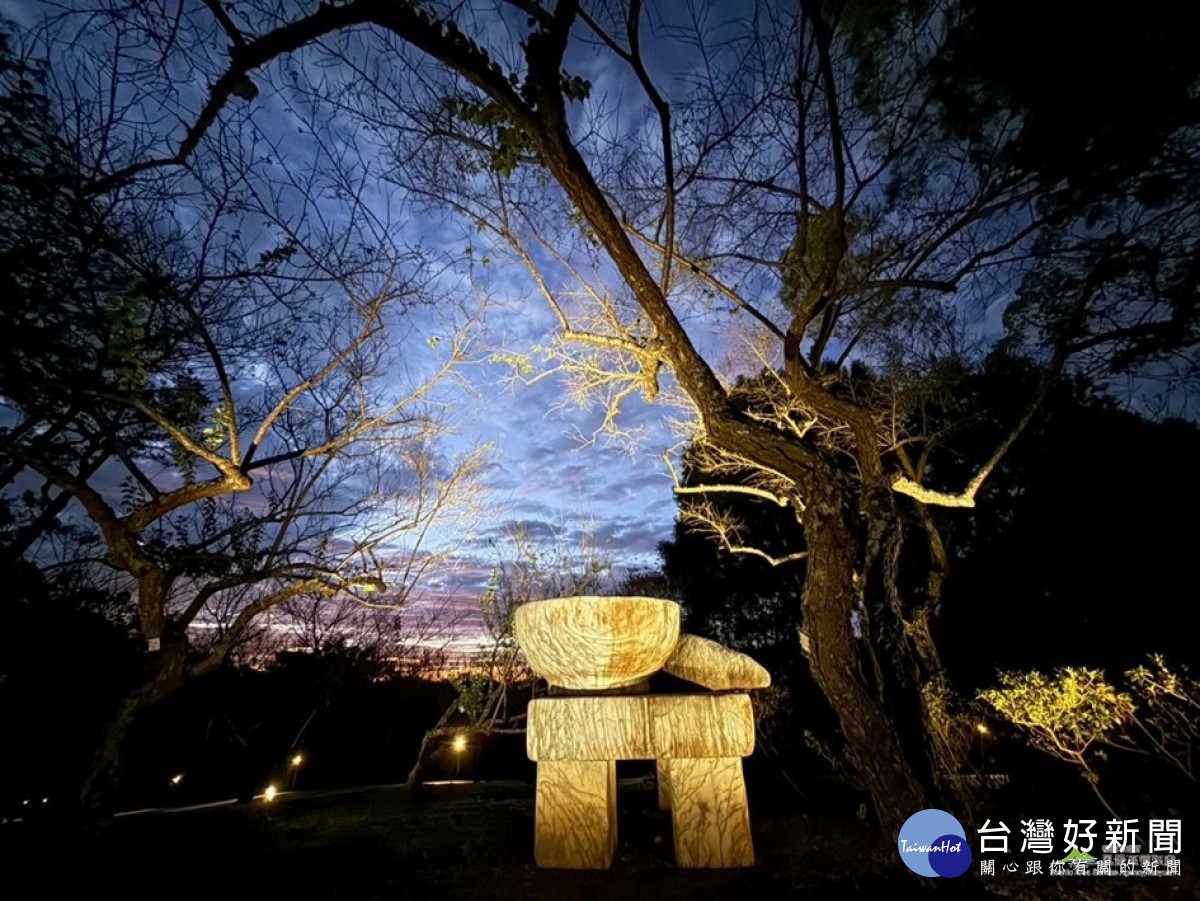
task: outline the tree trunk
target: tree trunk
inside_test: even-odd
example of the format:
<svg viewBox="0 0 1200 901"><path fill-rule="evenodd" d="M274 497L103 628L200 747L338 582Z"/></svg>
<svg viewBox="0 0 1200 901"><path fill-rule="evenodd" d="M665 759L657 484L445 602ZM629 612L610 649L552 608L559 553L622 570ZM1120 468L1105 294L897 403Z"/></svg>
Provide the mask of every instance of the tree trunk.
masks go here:
<svg viewBox="0 0 1200 901"><path fill-rule="evenodd" d="M122 752L130 730L140 715L176 692L187 682L187 647L185 643L164 643L161 650L150 654L142 680L129 692L107 724L101 741L94 755L88 775L81 790L80 803L84 812L91 816L105 816L112 813L118 798L122 773Z"/></svg>
<svg viewBox="0 0 1200 901"><path fill-rule="evenodd" d="M831 703L847 742L848 757L866 785L884 831L895 836L906 819L918 811L938 804L940 792L922 708L917 668L898 608L894 568L899 548L898 523L885 521L879 511L864 518L843 495L844 487L830 482L808 494L804 520L808 557L802 604L803 623L810 641L809 659L814 678Z"/></svg>
<svg viewBox="0 0 1200 901"><path fill-rule="evenodd" d="M405 784L410 799L416 801L422 800L424 796L423 784L422 780L426 758L436 740L447 733L447 724L459 708L459 699L457 695L443 713L433 728L426 731Z"/></svg>
<svg viewBox="0 0 1200 901"><path fill-rule="evenodd" d="M90 815L105 816L113 811L117 797L120 782L123 744L137 716L146 706L144 686L129 693L107 725L101 742L94 755L88 775L81 791L80 804L84 811Z"/></svg>
<svg viewBox="0 0 1200 901"><path fill-rule="evenodd" d="M931 623L932 607L923 603L910 614L905 624L905 629L919 662L922 689L921 696L924 718L936 766L936 776L940 777L944 792L954 798L954 802L966 813L973 808L975 800L965 783L952 777L963 772L970 750L973 727L962 714L957 697L942 666L940 655L932 636Z"/></svg>

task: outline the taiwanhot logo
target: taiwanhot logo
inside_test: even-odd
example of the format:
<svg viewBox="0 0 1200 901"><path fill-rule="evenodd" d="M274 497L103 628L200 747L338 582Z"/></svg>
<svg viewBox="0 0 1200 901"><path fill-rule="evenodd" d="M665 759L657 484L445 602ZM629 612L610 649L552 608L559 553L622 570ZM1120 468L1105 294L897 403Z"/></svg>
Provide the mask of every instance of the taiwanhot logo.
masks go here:
<svg viewBox="0 0 1200 901"><path fill-rule="evenodd" d="M898 850L901 859L909 869L921 875L933 877L957 877L968 869L972 861L972 851L966 840L964 829L954 816L939 809L925 809L911 816L904 824L899 833Z"/></svg>

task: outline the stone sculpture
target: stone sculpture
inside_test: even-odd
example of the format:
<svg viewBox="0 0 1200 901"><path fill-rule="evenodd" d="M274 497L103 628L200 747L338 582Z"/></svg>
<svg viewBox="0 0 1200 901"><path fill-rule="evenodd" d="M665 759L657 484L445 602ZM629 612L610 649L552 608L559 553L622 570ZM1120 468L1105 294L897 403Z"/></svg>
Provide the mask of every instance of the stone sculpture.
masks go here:
<svg viewBox="0 0 1200 901"><path fill-rule="evenodd" d="M610 866L616 843L616 760L645 759L656 761L660 807L671 810L676 862L681 867L736 867L753 865L754 859L741 759L754 751L753 711L747 690L769 686L769 673L749 657L702 638L679 634L679 608L674 602L644 597L575 597L533 602L518 608L515 615L515 635L533 670L551 685L551 696L532 700L527 715L527 752L537 764L535 859L541 867L599 869ZM715 693L649 694L646 679L660 669L709 689Z"/></svg>

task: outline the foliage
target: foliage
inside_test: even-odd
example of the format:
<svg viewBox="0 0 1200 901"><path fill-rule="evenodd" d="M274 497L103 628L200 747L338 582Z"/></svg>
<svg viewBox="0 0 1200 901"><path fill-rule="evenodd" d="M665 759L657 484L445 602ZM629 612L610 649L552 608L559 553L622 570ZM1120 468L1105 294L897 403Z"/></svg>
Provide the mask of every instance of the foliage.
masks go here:
<svg viewBox="0 0 1200 901"><path fill-rule="evenodd" d="M1101 671L1085 668L1066 667L1049 676L1037 671L1026 673L1005 672L1000 675L1000 688L980 691L979 697L991 705L1007 720L1027 731L1035 747L1069 760L1078 761L1094 744L1108 740L1128 723L1134 712L1133 698L1111 686Z"/></svg>
<svg viewBox="0 0 1200 901"><path fill-rule="evenodd" d="M190 430L198 425L198 385L185 377L187 331L170 301L178 286L161 267L171 248L143 242L119 209L98 202L86 194L79 147L71 146L47 94L46 68L17 54L8 29L0 29L0 250L0 291L6 299L0 319L11 348L0 361L0 402L5 410L4 443L0 448L0 490L11 490L24 467L13 450L32 446L46 460L73 471L91 472L117 452L160 460L164 457L152 423L138 410L112 401L110 393L146 393ZM25 492L5 535L2 558L11 564L53 526L67 499Z"/></svg>
<svg viewBox="0 0 1200 901"><path fill-rule="evenodd" d="M1195 123L1194 79L1200 56L1188 36L1188 13L1171 3L1154 2L1129 17L1091 17L1065 6L1048 6L1024 0L998 6L981 0L960 3L948 36L947 51L934 67L940 113L951 130L983 140L998 121L1020 116L1004 134L1004 153L1021 165L1039 172L1041 179L1065 195L1085 193L1102 183L1112 184L1152 166L1164 140L1182 126ZM1119 57L1121 66L1104 65Z"/></svg>
<svg viewBox="0 0 1200 901"><path fill-rule="evenodd" d="M783 661L798 654L796 631L800 624L795 600L803 586L804 566L802 560L778 567L756 555L734 553L685 520L687 496L681 495L677 501L680 511L673 538L658 545L664 572L673 596L682 603L684 628L756 656L768 654L767 667L778 672ZM736 547L753 547L780 558L804 548L792 514L767 500L729 495L709 502L725 522L736 522Z"/></svg>
<svg viewBox="0 0 1200 901"><path fill-rule="evenodd" d="M1161 654L1151 654L1149 667L1144 664L1125 673L1132 691L1140 703L1138 726L1155 751L1173 763L1192 781L1196 779L1195 760L1200 748L1200 682L1184 668L1178 670L1171 668Z"/></svg>
<svg viewBox="0 0 1200 901"><path fill-rule="evenodd" d="M1034 747L1077 766L1107 808L1113 810L1099 790L1100 777L1094 762L1106 756L1098 746L1156 756L1196 781L1192 763L1197 746L1196 711L1200 709L1200 684L1183 672L1175 672L1160 655L1151 655L1150 666L1143 665L1124 673L1129 691L1121 691L1110 683L1101 671L1082 667L1064 667L1049 676L1038 671L1000 673L1000 687L979 692L979 698L997 710L1002 717L1020 729Z"/></svg>
<svg viewBox="0 0 1200 901"><path fill-rule="evenodd" d="M474 726L481 723L486 714L490 712L496 686L491 671L479 670L472 670L449 679L457 694L457 710L467 717L469 723Z"/></svg>

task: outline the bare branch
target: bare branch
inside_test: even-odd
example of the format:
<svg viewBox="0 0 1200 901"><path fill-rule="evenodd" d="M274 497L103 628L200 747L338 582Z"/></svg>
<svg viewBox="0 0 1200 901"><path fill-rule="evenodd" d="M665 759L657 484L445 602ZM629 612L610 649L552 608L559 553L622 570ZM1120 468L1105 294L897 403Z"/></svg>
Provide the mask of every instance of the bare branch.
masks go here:
<svg viewBox="0 0 1200 901"><path fill-rule="evenodd" d="M789 503L789 499L785 496L752 486L735 484L693 485L683 485L680 480L668 453L664 453L663 458L672 476L674 493L679 495L725 493L746 495L770 501L782 507Z"/></svg>

